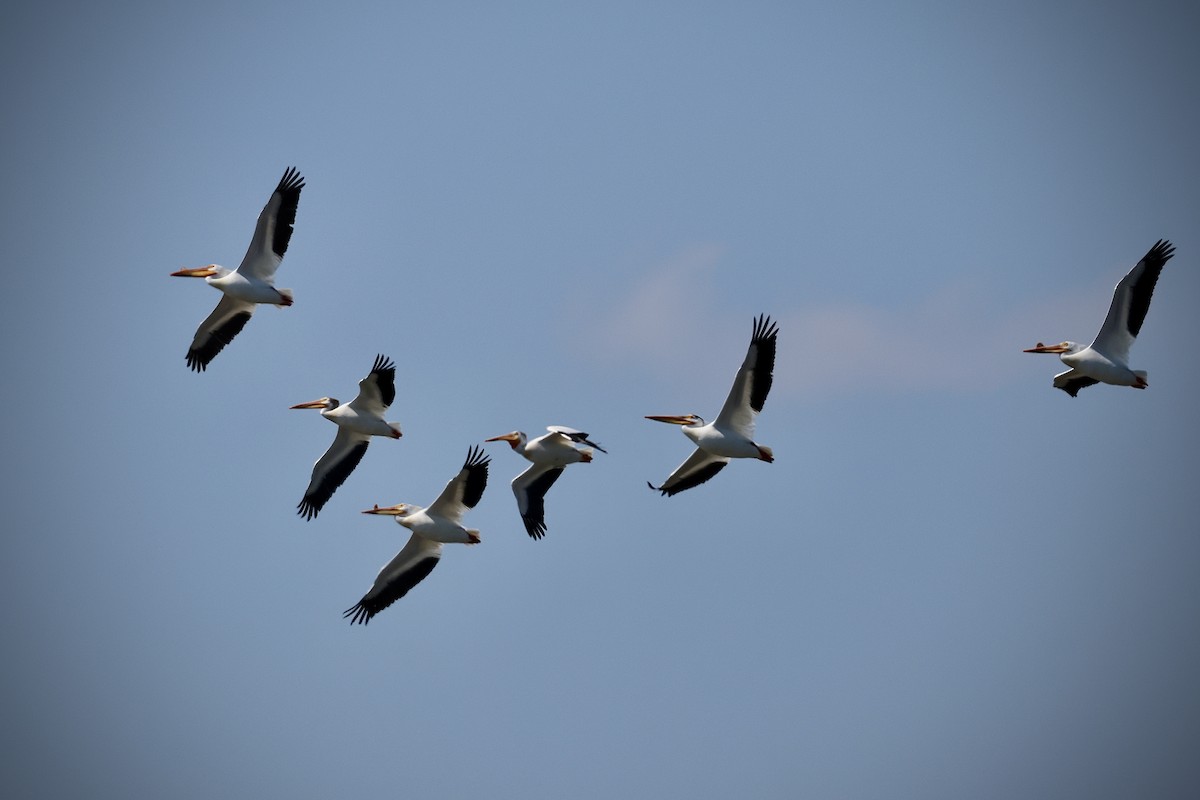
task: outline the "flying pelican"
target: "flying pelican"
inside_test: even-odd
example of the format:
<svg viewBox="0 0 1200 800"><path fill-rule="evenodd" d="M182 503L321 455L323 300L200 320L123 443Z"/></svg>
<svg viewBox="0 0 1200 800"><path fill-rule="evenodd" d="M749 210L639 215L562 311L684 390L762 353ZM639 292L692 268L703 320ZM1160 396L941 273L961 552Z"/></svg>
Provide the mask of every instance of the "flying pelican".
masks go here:
<svg viewBox="0 0 1200 800"><path fill-rule="evenodd" d="M516 431L484 441L507 441L515 451L533 464L513 480L511 485L526 532L535 540L543 537L547 529L544 519L544 497L567 465L578 462L587 463L592 462L592 448L606 453L603 448L588 439L586 433L562 426L548 426L549 433L528 441L525 432Z"/></svg>
<svg viewBox="0 0 1200 800"><path fill-rule="evenodd" d="M646 416L652 420L681 425L683 433L697 445L697 449L659 486L648 485L665 496L671 496L706 482L726 466L731 458L756 458L769 463L774 461L772 450L753 441L757 413L761 410L772 384L778 328L767 316L761 315L755 320L752 338L744 360L736 375L730 392L716 419L708 424L697 414L658 416Z"/></svg>
<svg viewBox="0 0 1200 800"><path fill-rule="evenodd" d="M337 489L342 485L361 460L367 449L371 436L384 436L399 439L402 435L399 423L385 421L384 414L395 398L395 365L384 355L377 355L371 372L359 382L360 391L353 401L339 405L337 398L327 397L291 406L290 409L321 409L321 415L338 425L338 430L333 443L314 465L310 482L303 498L298 505L298 514L310 520L315 517Z"/></svg>
<svg viewBox="0 0 1200 800"><path fill-rule="evenodd" d="M1131 370L1128 366L1129 351L1146 317L1154 288L1165 263L1173 257L1175 248L1169 241L1160 239L1117 285L1106 319L1091 345L1086 347L1069 340L1049 346L1041 343L1022 352L1057 354L1070 369L1054 376L1053 385L1073 397L1083 388L1102 382L1114 385L1147 389L1147 372L1140 370Z"/></svg>
<svg viewBox="0 0 1200 800"><path fill-rule="evenodd" d="M428 575L439 562L443 543L478 544L481 540L479 530L463 528L462 522L465 512L477 504L486 488L489 459L479 447L472 447L461 469L428 508L403 503L382 508L377 505L361 513L393 516L396 522L413 531L408 542L394 558L380 570L371 588L356 605L343 613L353 623L367 624L377 614L402 597Z"/></svg>
<svg viewBox="0 0 1200 800"><path fill-rule="evenodd" d="M252 240L238 268L232 271L215 264L172 272L172 276L202 278L210 285L222 291L223 295L215 309L199 326L186 356L187 365L196 372L204 371L210 362L244 327L253 313L256 304L272 304L280 307L293 305L293 292L289 289L277 289L274 285L275 272L282 260L292 235L300 194L305 184L303 178L294 167L289 167L259 215Z"/></svg>

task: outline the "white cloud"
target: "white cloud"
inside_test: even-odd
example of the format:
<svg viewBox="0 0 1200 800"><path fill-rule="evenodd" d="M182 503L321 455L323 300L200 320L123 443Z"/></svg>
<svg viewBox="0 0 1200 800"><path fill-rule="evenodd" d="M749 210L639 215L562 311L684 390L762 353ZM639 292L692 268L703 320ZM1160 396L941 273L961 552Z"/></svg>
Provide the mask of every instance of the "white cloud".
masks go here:
<svg viewBox="0 0 1200 800"><path fill-rule="evenodd" d="M713 305L713 277L724 248L711 244L701 244L689 248L659 264L651 266L645 275L613 310L601 316L589 336L590 349L602 357L617 360L637 359L649 365L684 358L702 341L709 327L708 313Z"/></svg>
<svg viewBox="0 0 1200 800"><path fill-rule="evenodd" d="M924 297L904 305L881 306L849 302L785 306L790 287L763 297L764 308L780 323L781 337L776 370L776 392L787 395L824 396L861 392L978 391L1043 374L1047 381L1060 365L1045 357L1040 373L1021 350L1041 340L1072 338L1089 342L1106 310L1110 289L1101 285L1053 297L1039 295L1022 306L998 305L986 284L963 281L931 288ZM743 344L728 339L749 322L720 310L714 280L725 249L715 244L695 245L652 267L588 334L587 348L600 358L639 365L694 383L697 353L729 354L728 371L731 375Z"/></svg>

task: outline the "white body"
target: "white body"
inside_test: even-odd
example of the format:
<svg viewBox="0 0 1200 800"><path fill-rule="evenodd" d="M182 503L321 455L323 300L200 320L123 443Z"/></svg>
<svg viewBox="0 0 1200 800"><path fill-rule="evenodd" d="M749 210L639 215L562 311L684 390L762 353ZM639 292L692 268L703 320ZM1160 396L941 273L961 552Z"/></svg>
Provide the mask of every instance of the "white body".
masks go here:
<svg viewBox="0 0 1200 800"><path fill-rule="evenodd" d="M1054 376L1053 385L1075 397L1080 389L1098 383L1146 389L1148 384L1146 371L1131 369L1128 365L1130 350L1144 322L1156 283L1164 265L1173 257L1174 248L1169 241L1159 240L1116 286L1107 316L1091 345L1086 347L1071 341L1050 345L1040 344L1024 351L1029 353L1057 354L1070 369Z"/></svg>
<svg viewBox="0 0 1200 800"><path fill-rule="evenodd" d="M399 423L386 421L383 417L395 396L394 374L396 369L390 360L381 355L376 357L372 370L359 384L360 390L355 399L345 404L339 404L335 398L327 397L293 406L293 409L319 409L322 416L338 426L334 441L313 467L309 485L298 507L298 513L308 519L314 518L336 490L349 476L364 455L372 435L399 439L402 435Z"/></svg>
<svg viewBox="0 0 1200 800"><path fill-rule="evenodd" d="M776 348L777 329L768 316L760 316L755 322L752 340L721 410L714 421L706 424L702 418L695 414L646 417L653 420L681 425L683 433L697 445L696 449L659 487L649 484L651 488L669 496L701 484L712 478L734 458L755 458L769 463L774 460L771 449L754 441L757 416L771 387Z"/></svg>
<svg viewBox="0 0 1200 800"><path fill-rule="evenodd" d="M463 521L466 511L476 505L486 487L489 459L477 448L472 448L460 471L448 483L436 500L427 508L403 503L385 508L375 507L362 513L394 516L396 522L412 531L409 540L399 553L380 570L371 588L358 603L343 614L354 623L366 624L375 615L403 596L426 577L440 561L443 543L476 544L480 542L479 530L464 528Z"/></svg>
<svg viewBox="0 0 1200 800"><path fill-rule="evenodd" d="M290 289L277 289L274 285L275 274L288 247L304 180L294 168L289 168L260 213L251 242L238 268L232 271L214 263L205 267L175 271L172 276L204 278L207 284L221 291L223 295L216 307L197 329L187 355L187 365L195 371L204 371L213 358L241 331L259 304L293 305L293 295Z"/></svg>
<svg viewBox="0 0 1200 800"><path fill-rule="evenodd" d="M534 539L542 539L547 529L544 519L544 497L566 466L575 463L587 463L593 460L593 448L605 451L587 438L587 433L563 426L548 426L548 433L533 440L528 440L525 433L518 431L492 438L485 441L507 441L514 450L533 464L513 480L511 486L518 505L519 512L527 532Z"/></svg>
<svg viewBox="0 0 1200 800"><path fill-rule="evenodd" d="M273 284L273 268L269 276L263 277L249 270L242 272L244 265L239 270L204 278L208 284L222 291L227 297L247 303L256 304L269 304L284 306L293 304L290 290L276 288Z"/></svg>

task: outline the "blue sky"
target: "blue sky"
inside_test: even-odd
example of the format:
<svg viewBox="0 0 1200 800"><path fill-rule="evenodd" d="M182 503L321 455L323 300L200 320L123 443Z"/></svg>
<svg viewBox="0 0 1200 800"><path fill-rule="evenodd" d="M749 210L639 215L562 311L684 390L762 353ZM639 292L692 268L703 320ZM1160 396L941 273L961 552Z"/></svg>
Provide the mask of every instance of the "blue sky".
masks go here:
<svg viewBox="0 0 1200 800"><path fill-rule="evenodd" d="M3 340L6 454L4 776L21 796L323 798L382 792L417 797L1192 797L1200 776L1191 744L1200 733L1200 562L1196 344L1199 340L1196 12L1186 5L760 4L213 4L193 7L18 4L0 33L5 125ZM341 619L408 535L390 522L357 513L375 503L431 502L474 443L517 428L533 433L552 423L586 429L610 454L567 471L548 497L546 540L525 537L508 485L524 461L496 442L488 491L467 520L484 535L479 547L449 546L436 572L364 630ZM168 272L214 262L236 267L264 201L289 164L308 179L278 284L295 290L294 307L262 310L203 375L187 371L183 354L218 293ZM766 312L781 323L776 380L757 430L777 462L735 463L709 484L667 500L649 491L690 452L687 439L642 415L717 411L748 342L753 316ZM1151 389L1089 388L1074 401L1049 385L1059 361L1020 353L1038 341L1091 340L1118 279L1160 237L1177 244L1132 357ZM313 523L293 513L334 426L287 406L329 393L348 400L378 352L396 360L399 441L379 441Z"/></svg>

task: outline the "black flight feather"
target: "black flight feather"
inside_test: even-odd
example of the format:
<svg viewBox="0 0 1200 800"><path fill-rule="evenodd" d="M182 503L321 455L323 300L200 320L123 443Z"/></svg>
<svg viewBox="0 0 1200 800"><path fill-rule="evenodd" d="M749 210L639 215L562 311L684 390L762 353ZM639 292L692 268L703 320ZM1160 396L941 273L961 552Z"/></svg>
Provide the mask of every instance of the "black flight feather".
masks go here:
<svg viewBox="0 0 1200 800"><path fill-rule="evenodd" d="M332 466L324 479L311 492L307 492L298 506L298 514L309 520L315 517L334 493L346 480L361 461L369 445L369 440L356 443L345 458Z"/></svg>
<svg viewBox="0 0 1200 800"><path fill-rule="evenodd" d="M527 499L527 512L522 516L522 520L529 536L536 540L543 537L547 529L544 520L544 499L545 495L558 478L563 474L565 468L557 468L546 471L526 487Z"/></svg>
<svg viewBox="0 0 1200 800"><path fill-rule="evenodd" d="M199 372L205 371L207 366L211 361L244 327L252 316L250 311L236 313L210 332L205 342L198 347L194 346L189 349L186 357L187 365L193 370Z"/></svg>
<svg viewBox="0 0 1200 800"><path fill-rule="evenodd" d="M289 167L285 172L275 191L281 196L281 202L275 222L272 249L278 257L282 258L285 254L292 235L301 191L305 184L304 179L294 167Z"/></svg>
<svg viewBox="0 0 1200 800"><path fill-rule="evenodd" d="M352 624L366 624L377 614L404 596L436 567L441 558L437 557L428 557L419 561L389 584L376 597L371 597L369 593L361 599L359 603L344 612L344 618L350 618Z"/></svg>
<svg viewBox="0 0 1200 800"><path fill-rule="evenodd" d="M728 461L714 461L682 479L677 483L669 487L656 487L648 482L648 486L653 490L660 491L663 496L671 496L704 483L711 479L727 465Z"/></svg>

